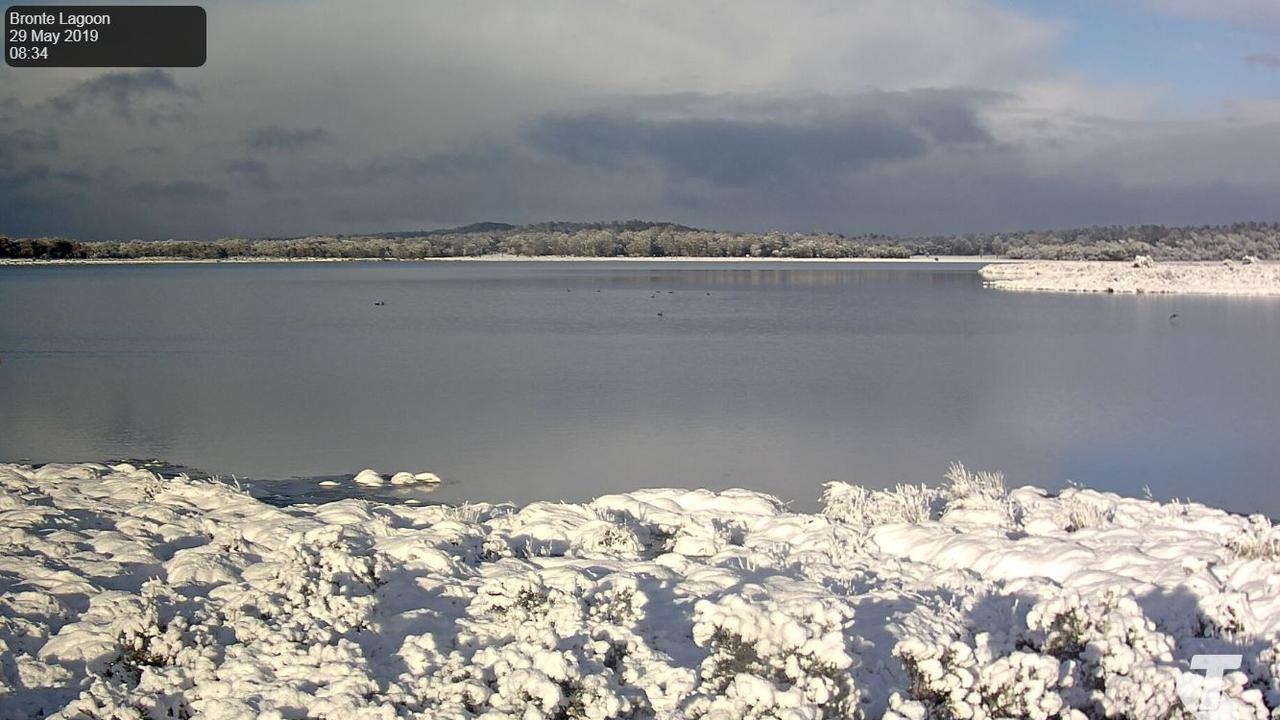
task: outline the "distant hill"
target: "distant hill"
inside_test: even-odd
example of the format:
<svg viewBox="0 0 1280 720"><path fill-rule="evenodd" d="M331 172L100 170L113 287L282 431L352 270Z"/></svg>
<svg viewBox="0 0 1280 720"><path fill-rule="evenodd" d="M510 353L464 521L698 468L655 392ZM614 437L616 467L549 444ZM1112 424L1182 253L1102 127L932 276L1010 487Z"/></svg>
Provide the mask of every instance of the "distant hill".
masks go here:
<svg viewBox="0 0 1280 720"><path fill-rule="evenodd" d="M516 229L516 225L499 222L479 222L455 227L430 230L386 232L362 235L358 236L362 237L399 238L484 233L504 232Z"/></svg>

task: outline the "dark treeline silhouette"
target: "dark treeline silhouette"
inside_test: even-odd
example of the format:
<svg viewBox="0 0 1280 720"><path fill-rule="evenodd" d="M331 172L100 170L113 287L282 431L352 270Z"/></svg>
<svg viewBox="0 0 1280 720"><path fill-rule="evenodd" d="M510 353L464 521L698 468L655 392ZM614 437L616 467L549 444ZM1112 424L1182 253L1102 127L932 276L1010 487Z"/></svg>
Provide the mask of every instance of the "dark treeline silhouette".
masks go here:
<svg viewBox="0 0 1280 720"><path fill-rule="evenodd" d="M997 256L1026 259L1130 260L1141 254L1161 260L1220 260L1247 256L1280 260L1280 223L1246 222L1215 226L1169 227L1156 225L1092 227L1068 230L1007 232L904 238L885 235L861 235L727 232L698 229L679 225L634 220L610 223L549 222L519 226L497 223L480 223L446 230L265 239L78 241L59 238L0 238L0 258L39 259L122 259L155 258L207 259L266 258L418 259L506 254L521 256L634 257L905 258L918 255Z"/></svg>

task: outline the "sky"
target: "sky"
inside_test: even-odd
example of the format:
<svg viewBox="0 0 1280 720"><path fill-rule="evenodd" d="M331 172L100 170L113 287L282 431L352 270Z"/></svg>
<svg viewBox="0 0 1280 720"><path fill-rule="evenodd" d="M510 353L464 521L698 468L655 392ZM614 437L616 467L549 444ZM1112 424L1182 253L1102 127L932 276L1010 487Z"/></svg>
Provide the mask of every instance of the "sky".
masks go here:
<svg viewBox="0 0 1280 720"><path fill-rule="evenodd" d="M1280 3L1275 0L517 0L275 1L208 3L208 63L199 69L76 69L0 67L0 234L91 239L302 235L424 229L478 222L599 221L638 218L728 230L924 234L1148 223L1209 224L1280 218Z"/></svg>

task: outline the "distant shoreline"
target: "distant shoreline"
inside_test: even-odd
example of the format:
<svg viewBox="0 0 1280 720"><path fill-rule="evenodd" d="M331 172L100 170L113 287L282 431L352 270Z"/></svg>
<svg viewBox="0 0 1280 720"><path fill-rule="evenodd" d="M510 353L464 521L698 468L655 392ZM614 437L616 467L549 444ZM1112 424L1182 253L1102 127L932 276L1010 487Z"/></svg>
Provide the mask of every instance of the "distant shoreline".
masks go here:
<svg viewBox="0 0 1280 720"><path fill-rule="evenodd" d="M1245 297L1280 297L1280 262L1262 261L1250 264L1201 261L1171 261L1136 267L1133 261L1032 260L989 256L915 256L908 258L820 258L679 256L643 257L489 254L485 255L426 258L247 257L214 259L165 257L80 259L0 259L0 267L156 265L246 265L335 263L562 263L739 264L836 265L855 266L893 265L944 266L963 264L974 266L987 288L1017 292L1096 293L1113 294L1186 294Z"/></svg>
<svg viewBox="0 0 1280 720"><path fill-rule="evenodd" d="M426 258L350 258L316 257L171 258L165 257L80 259L24 259L8 258L0 259L0 266L87 265L229 264L360 263L505 262L683 262L860 264L905 263L933 264L952 263L992 264L1028 262L1022 260L991 256L917 256L907 258L812 258L766 257L664 256L656 257L610 256L577 256L559 255L531 256L500 254Z"/></svg>

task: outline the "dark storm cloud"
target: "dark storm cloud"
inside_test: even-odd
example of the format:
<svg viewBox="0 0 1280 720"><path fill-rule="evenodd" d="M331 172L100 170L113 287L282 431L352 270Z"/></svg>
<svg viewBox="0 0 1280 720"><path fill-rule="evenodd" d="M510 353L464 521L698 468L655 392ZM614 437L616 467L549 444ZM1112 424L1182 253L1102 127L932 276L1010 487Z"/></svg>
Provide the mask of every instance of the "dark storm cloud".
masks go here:
<svg viewBox="0 0 1280 720"><path fill-rule="evenodd" d="M204 182L191 180L177 180L166 182L148 181L134 184L127 188L125 195L134 201L145 202L173 203L205 205L211 203L220 204L226 199L228 192Z"/></svg>
<svg viewBox="0 0 1280 720"><path fill-rule="evenodd" d="M84 173L58 169L42 163L33 164L17 167L0 143L0 235L43 235L62 234L59 229L78 214L77 207L84 191L92 186L92 178Z"/></svg>
<svg viewBox="0 0 1280 720"><path fill-rule="evenodd" d="M55 169L43 164L25 166L20 169L7 169L0 171L0 194L21 195L32 195L58 185L87 185L93 180L87 174Z"/></svg>
<svg viewBox="0 0 1280 720"><path fill-rule="evenodd" d="M1251 65L1273 68L1280 68L1280 54L1270 53L1251 54L1245 58L1246 62Z"/></svg>
<svg viewBox="0 0 1280 720"><path fill-rule="evenodd" d="M279 150L294 151L318 144L326 143L331 140L330 133L322 127L304 128L287 128L275 125L250 129L246 134L246 143L251 149L265 150Z"/></svg>
<svg viewBox="0 0 1280 720"><path fill-rule="evenodd" d="M248 182L261 187L269 186L273 184L271 173L267 164L261 161L252 159L237 159L225 161L221 164L222 169L227 173Z"/></svg>
<svg viewBox="0 0 1280 720"><path fill-rule="evenodd" d="M29 153L52 153L57 151L60 146L57 134L50 128L42 131L21 128L11 131L0 131L0 153L12 153L16 152Z"/></svg>
<svg viewBox="0 0 1280 720"><path fill-rule="evenodd" d="M676 176L704 180L723 187L742 187L814 176L855 172L880 164L922 157L932 148L969 144L988 145L995 141L976 116L981 104L1005 99L1001 94L958 91L922 91L907 93L871 93L846 99L818 98L804 102L754 99L729 103L740 114L783 115L794 103L810 108L809 118L759 119L684 117L654 119L605 113L545 116L528 131L528 139L539 149L578 164L609 168L646 160L654 161ZM687 94L654 99L651 103L698 112L727 110L725 98L706 98Z"/></svg>
<svg viewBox="0 0 1280 720"><path fill-rule="evenodd" d="M0 121L7 123L11 122L15 119L18 112L22 106L17 97L11 95L0 98Z"/></svg>
<svg viewBox="0 0 1280 720"><path fill-rule="evenodd" d="M177 118L183 115L182 101L195 96L195 91L178 85L170 73L159 69L137 71L109 72L79 83L68 91L50 100L50 105L60 112L75 112L104 105L122 119L130 121L140 117L150 122ZM153 104L159 99L167 104L163 107Z"/></svg>
<svg viewBox="0 0 1280 720"><path fill-rule="evenodd" d="M855 170L877 162L918 156L928 148L926 140L915 131L870 118L850 118L840 124L802 126L768 122L748 122L729 120L696 120L652 121L596 115L544 117L529 135L538 147L577 163L613 167L638 158L652 158L677 175L708 180L716 185L743 186L766 180L783 180L797 175L845 169Z"/></svg>

